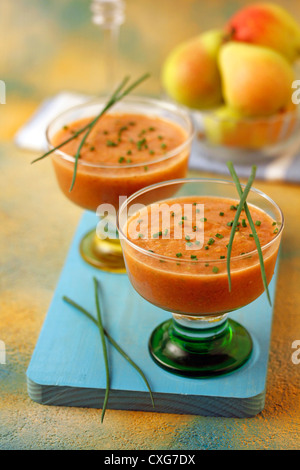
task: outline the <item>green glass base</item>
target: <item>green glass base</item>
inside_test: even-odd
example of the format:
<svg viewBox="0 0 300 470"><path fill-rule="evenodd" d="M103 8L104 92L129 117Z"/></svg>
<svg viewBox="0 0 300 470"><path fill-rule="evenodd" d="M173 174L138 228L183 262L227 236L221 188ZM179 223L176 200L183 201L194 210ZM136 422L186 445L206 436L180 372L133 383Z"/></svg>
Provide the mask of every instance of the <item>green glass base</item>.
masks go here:
<svg viewBox="0 0 300 470"><path fill-rule="evenodd" d="M80 244L80 252L83 259L95 268L114 273L126 273L126 271L121 245L119 239L110 239L108 238L103 240L97 237L95 230L92 230L83 237Z"/></svg>
<svg viewBox="0 0 300 470"><path fill-rule="evenodd" d="M253 345L251 337L245 328L233 320L227 319L220 325L207 328L188 328L178 325L174 319L170 319L157 327L153 332L149 341L149 350L152 357L159 366L172 373L184 376L199 378L213 377L232 372L245 364L251 355Z"/></svg>

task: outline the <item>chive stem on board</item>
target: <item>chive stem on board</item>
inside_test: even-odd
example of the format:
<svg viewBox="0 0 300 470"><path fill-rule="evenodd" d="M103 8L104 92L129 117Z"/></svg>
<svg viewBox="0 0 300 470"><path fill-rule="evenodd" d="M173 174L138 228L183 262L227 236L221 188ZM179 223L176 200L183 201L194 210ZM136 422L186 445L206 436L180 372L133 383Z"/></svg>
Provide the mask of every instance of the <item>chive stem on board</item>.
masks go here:
<svg viewBox="0 0 300 470"><path fill-rule="evenodd" d="M104 329L103 327L100 308L98 292L98 281L94 276L94 288L96 308L97 314L98 326L102 343L102 347L105 365L106 379L106 388L101 418L101 422L103 422L109 396L110 386L110 378L108 362L107 349L106 345Z"/></svg>
<svg viewBox="0 0 300 470"><path fill-rule="evenodd" d="M127 354L119 345L110 335L104 327L103 329L104 333L109 341L115 348L124 358L128 362L132 365L135 370L139 373L143 380L149 392L153 408L154 408L154 402L152 392L148 382L143 372L139 367ZM67 296L63 296L63 300L70 304L92 321L95 325L99 327L97 319L90 313L84 308L74 301Z"/></svg>

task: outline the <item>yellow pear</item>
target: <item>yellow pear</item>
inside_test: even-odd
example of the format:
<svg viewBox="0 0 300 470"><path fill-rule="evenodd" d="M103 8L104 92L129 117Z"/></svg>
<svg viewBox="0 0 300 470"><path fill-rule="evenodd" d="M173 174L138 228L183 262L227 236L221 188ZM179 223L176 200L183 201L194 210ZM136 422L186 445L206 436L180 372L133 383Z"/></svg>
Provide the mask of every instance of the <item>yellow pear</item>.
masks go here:
<svg viewBox="0 0 300 470"><path fill-rule="evenodd" d="M232 108L246 116L266 116L271 115L285 108L291 100L292 94L292 84L294 80L294 72L292 66L283 55L269 48L231 41L222 46L219 55L219 63L222 80L222 87L225 103Z"/></svg>
<svg viewBox="0 0 300 470"><path fill-rule="evenodd" d="M192 108L199 109L206 109L220 105L222 102L221 81L217 61L218 52L223 42L224 32L220 30L210 30L177 46L167 57L163 65L161 77L163 88L170 97L179 103Z"/></svg>

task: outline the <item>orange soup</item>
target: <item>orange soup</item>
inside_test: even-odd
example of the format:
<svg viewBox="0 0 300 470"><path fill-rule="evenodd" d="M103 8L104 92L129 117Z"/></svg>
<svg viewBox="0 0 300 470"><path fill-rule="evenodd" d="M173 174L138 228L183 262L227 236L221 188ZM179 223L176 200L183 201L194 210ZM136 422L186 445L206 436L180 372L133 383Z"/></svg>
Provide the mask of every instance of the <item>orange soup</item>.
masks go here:
<svg viewBox="0 0 300 470"><path fill-rule="evenodd" d="M128 196L144 187L158 182L182 177L186 175L189 154L189 146L183 146L187 139L187 134L183 128L173 122L160 118L139 114L111 113L101 117L91 132L81 150L78 165L76 181L72 191L69 191L72 179L74 167L74 157L84 134L81 134L59 149L71 158L66 158L54 153L53 160L54 168L61 188L67 197L77 204L87 209L96 210L99 204L106 203L113 204L117 209L119 204L119 196ZM56 146L65 141L80 129L91 122L92 118L85 118L65 126L55 135L52 144Z"/></svg>
<svg viewBox="0 0 300 470"><path fill-rule="evenodd" d="M169 200L148 206L131 217L123 229L128 241L123 241L123 249L128 274L135 289L147 300L160 307L175 313L202 315L227 312L241 307L256 299L264 291L256 245L245 212L242 211L233 241L230 264L232 286L229 292L227 269L227 249L238 202L229 198L210 197L187 197ZM250 210L263 251L266 275L269 283L273 275L280 239L275 241L279 228L276 223L268 214L256 207L249 205ZM161 210L169 207L169 217Z"/></svg>

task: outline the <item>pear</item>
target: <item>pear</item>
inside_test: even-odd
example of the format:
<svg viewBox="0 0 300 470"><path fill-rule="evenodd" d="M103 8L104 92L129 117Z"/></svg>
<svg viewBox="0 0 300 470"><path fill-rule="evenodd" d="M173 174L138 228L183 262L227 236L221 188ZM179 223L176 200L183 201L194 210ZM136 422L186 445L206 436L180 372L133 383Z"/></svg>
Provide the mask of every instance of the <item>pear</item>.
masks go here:
<svg viewBox="0 0 300 470"><path fill-rule="evenodd" d="M225 29L231 39L234 40L269 47L283 54L289 61L293 62L296 58L300 56L300 26L286 10L280 6L269 3L261 3L244 7L231 17L227 24Z"/></svg>
<svg viewBox="0 0 300 470"><path fill-rule="evenodd" d="M245 136L242 128L243 116L237 111L226 105L222 105L222 106L206 114L203 121L204 125L206 139L213 145L221 145L237 147L241 147L248 146L248 141L247 136Z"/></svg>
<svg viewBox="0 0 300 470"><path fill-rule="evenodd" d="M265 47L236 42L232 41L222 46L219 55L219 63L222 80L222 86L225 103L245 116L266 116L271 115L285 108L291 100L292 94L292 84L294 80L294 72L292 66L283 55L271 49Z"/></svg>
<svg viewBox="0 0 300 470"><path fill-rule="evenodd" d="M171 51L163 64L161 78L164 89L169 96L180 104L197 109L206 109L220 105L222 101L221 81L217 61L218 52L223 42L224 32L220 30L210 30L181 44Z"/></svg>

